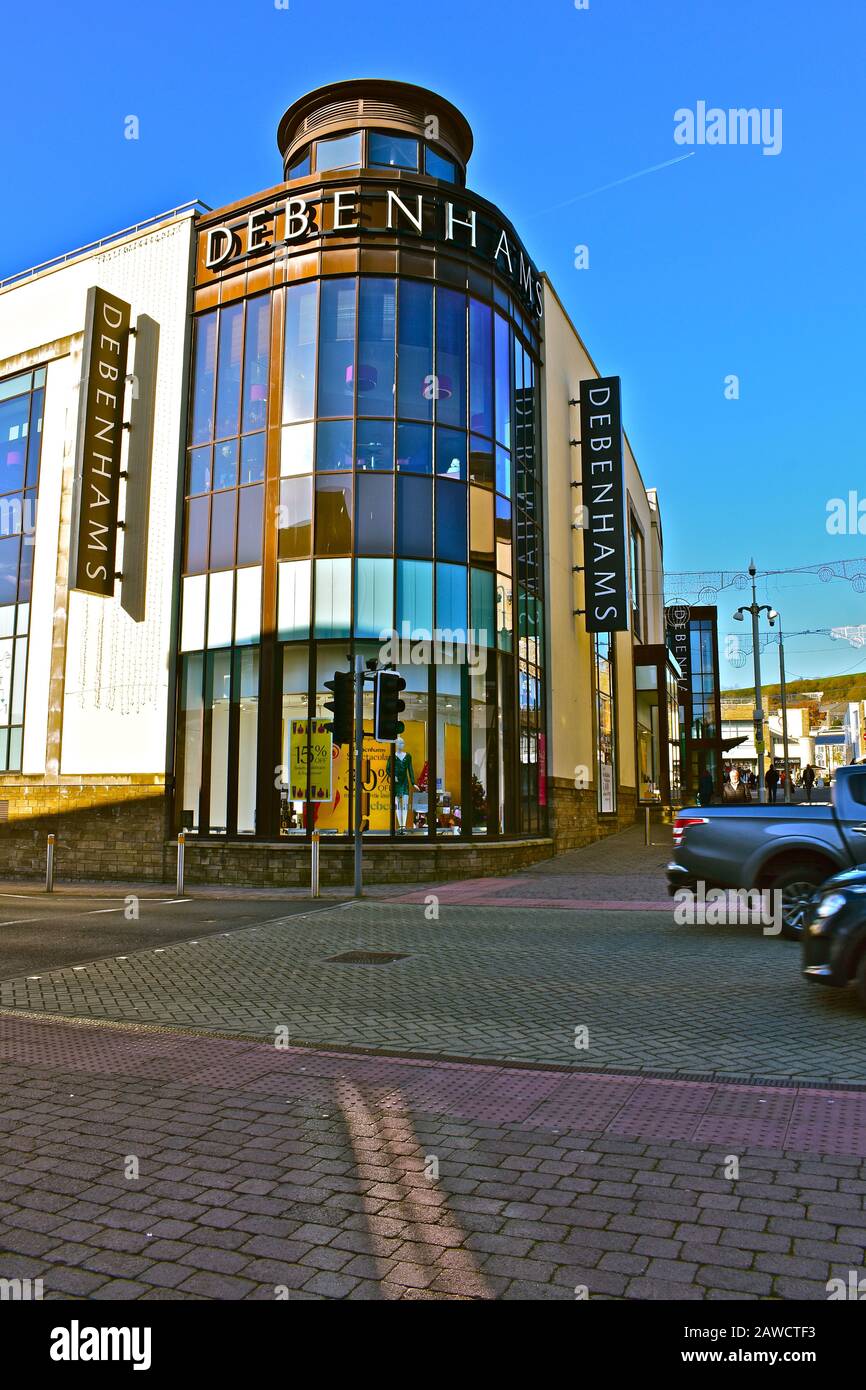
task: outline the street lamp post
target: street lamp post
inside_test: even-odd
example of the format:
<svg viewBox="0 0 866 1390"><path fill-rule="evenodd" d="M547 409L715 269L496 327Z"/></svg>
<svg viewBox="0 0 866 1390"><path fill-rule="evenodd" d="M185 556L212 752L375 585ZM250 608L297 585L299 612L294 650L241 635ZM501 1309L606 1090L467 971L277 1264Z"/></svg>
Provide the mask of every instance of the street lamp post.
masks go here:
<svg viewBox="0 0 866 1390"><path fill-rule="evenodd" d="M785 777L784 800L786 804L790 804L791 800L790 781L789 747L787 719L787 700L785 666L782 625L780 615L774 610L769 613L769 621L771 626L778 622L779 632L780 701L781 705L783 743L783 756Z"/></svg>
<svg viewBox="0 0 866 1390"><path fill-rule="evenodd" d="M764 783L764 753L762 693L759 636L759 615L762 610L769 614L774 612L769 605L758 605L756 591L756 567L752 558L748 571L751 578L752 590L752 604L740 607L733 615L734 619L742 622L744 613L749 612L752 621L755 697L754 720L756 751L758 791L758 799L762 804L766 799L766 789Z"/></svg>

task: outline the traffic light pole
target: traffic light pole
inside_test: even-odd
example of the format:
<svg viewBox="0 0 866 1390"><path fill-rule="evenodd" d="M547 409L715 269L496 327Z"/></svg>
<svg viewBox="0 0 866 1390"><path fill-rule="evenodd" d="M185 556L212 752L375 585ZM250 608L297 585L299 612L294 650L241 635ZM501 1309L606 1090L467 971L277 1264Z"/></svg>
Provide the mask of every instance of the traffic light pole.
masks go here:
<svg viewBox="0 0 866 1390"><path fill-rule="evenodd" d="M363 721L364 661L363 656L355 655L355 760L354 783L354 896L359 898L363 896L363 880L362 863L363 841L361 826L363 799L363 740L364 736Z"/></svg>

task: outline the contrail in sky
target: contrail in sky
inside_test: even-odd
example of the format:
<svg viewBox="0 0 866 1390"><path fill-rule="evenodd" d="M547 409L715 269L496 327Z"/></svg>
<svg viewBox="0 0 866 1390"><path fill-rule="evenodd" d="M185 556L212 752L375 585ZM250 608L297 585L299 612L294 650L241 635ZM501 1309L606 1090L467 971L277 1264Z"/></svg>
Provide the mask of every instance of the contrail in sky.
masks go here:
<svg viewBox="0 0 866 1390"><path fill-rule="evenodd" d="M621 185L651 173L671 166L694 156L697 151L691 151L686 154L650 167L594 189L546 209L530 215L531 217L558 210L599 193Z"/></svg>

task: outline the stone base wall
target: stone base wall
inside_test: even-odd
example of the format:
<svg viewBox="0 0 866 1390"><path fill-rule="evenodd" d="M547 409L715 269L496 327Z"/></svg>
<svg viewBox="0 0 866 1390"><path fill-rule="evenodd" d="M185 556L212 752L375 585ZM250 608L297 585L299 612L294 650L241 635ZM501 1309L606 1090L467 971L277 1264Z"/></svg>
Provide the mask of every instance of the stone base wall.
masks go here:
<svg viewBox="0 0 866 1390"><path fill-rule="evenodd" d="M0 777L0 878L44 879L48 833L55 834L55 877L57 881L104 880L159 883L173 879L177 853L166 841L166 800L164 779L132 777L100 780L64 779L52 782L10 774Z"/></svg>
<svg viewBox="0 0 866 1390"><path fill-rule="evenodd" d="M56 835L55 874L56 882L95 881L174 883L176 868L176 841L167 834L168 810L164 781L156 778L64 779L55 782L9 774L0 778L0 878L44 879L48 833ZM487 844L445 839L432 845L411 840L382 843L365 841L365 877L369 883L420 883L506 875L562 852L587 845L634 823L636 807L634 789L620 788L615 816L598 815L595 789L577 790L568 779L549 779L550 837ZM189 836L186 847L186 883L273 887L305 887L310 883L310 845L289 840L266 843L251 841L201 841ZM350 885L353 877L353 846L328 842L322 841L320 880L322 886Z"/></svg>
<svg viewBox="0 0 866 1390"><path fill-rule="evenodd" d="M549 838L493 844L471 844L448 840L431 845L409 841L377 844L365 840L363 870L365 883L403 883L409 888L415 884L503 876L553 856L553 846ZM187 885L220 883L264 887L309 887L311 879L311 847L309 843L199 842L188 839L185 854L185 881ZM323 837L320 858L320 883L321 887L346 886L353 883L354 849L352 844L331 844Z"/></svg>
<svg viewBox="0 0 866 1390"><path fill-rule="evenodd" d="M616 814L601 815L598 810L596 787L577 789L569 779L549 778L549 799L550 830L556 854L587 845L634 824L636 817L636 795L633 788L618 787Z"/></svg>

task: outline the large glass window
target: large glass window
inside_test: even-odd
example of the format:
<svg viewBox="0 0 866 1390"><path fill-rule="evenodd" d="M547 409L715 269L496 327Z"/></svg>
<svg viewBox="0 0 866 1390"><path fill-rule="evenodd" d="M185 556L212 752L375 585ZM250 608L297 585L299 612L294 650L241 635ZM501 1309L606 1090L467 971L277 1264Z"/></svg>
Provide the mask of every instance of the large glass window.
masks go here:
<svg viewBox="0 0 866 1390"><path fill-rule="evenodd" d="M313 749L321 746L321 741L311 739L308 722L309 648L304 644L292 644L283 648L282 673L281 763L279 833L283 836L304 834L306 826L305 812L309 786L308 770ZM319 758L313 773L314 793L319 794L321 781L330 780L330 765Z"/></svg>
<svg viewBox="0 0 866 1390"><path fill-rule="evenodd" d="M509 326L506 320L498 314L494 315L495 332L495 438L507 448L511 448L511 401L510 362L511 358Z"/></svg>
<svg viewBox="0 0 866 1390"><path fill-rule="evenodd" d="M444 837L460 835L464 825L463 780L463 748L462 689L464 682L465 668L455 664L443 664L436 667L436 768L436 833Z"/></svg>
<svg viewBox="0 0 866 1390"><path fill-rule="evenodd" d="M392 559L358 559L356 565L355 636L380 640L382 633L389 634L393 631L394 608L393 592L394 578L394 563Z"/></svg>
<svg viewBox="0 0 866 1390"><path fill-rule="evenodd" d="M432 557L433 552L433 529L432 480L409 476L397 476L397 553L402 556Z"/></svg>
<svg viewBox="0 0 866 1390"><path fill-rule="evenodd" d="M337 475L322 475L316 477L316 513L315 544L316 554L327 555L349 554L352 547L352 481Z"/></svg>
<svg viewBox="0 0 866 1390"><path fill-rule="evenodd" d="M280 510L278 520L278 555L281 560L305 557L311 553L312 525L312 479L307 477L281 479L280 488Z"/></svg>
<svg viewBox="0 0 866 1390"><path fill-rule="evenodd" d="M434 384L436 403L436 418L438 423L466 429L466 296L451 290L436 288L436 371Z"/></svg>
<svg viewBox="0 0 866 1390"><path fill-rule="evenodd" d="M493 786L497 771L497 707L495 667L487 668L486 663L479 663L478 668L470 671L469 684L471 707L471 739L470 800L472 834L487 834L491 819L496 813L496 802L493 798Z"/></svg>
<svg viewBox="0 0 866 1390"><path fill-rule="evenodd" d="M465 634L468 623L467 598L467 571L465 567L447 563L436 563L436 626L443 631L461 632Z"/></svg>
<svg viewBox="0 0 866 1390"><path fill-rule="evenodd" d="M200 829L200 797L202 777L203 690L204 654L199 653L183 657L180 680L178 743L178 766L179 820L181 829L196 832Z"/></svg>
<svg viewBox="0 0 866 1390"><path fill-rule="evenodd" d="M401 638L406 634L414 640L431 639L433 627L433 564L425 561L397 560L397 607L395 627Z"/></svg>
<svg viewBox="0 0 866 1390"><path fill-rule="evenodd" d="M465 484L437 479L436 484L436 555L438 559L466 564L467 556L467 505Z"/></svg>
<svg viewBox="0 0 866 1390"><path fill-rule="evenodd" d="M214 394L216 373L217 310L200 317L196 322L193 386L191 443L196 444L206 442L214 437Z"/></svg>
<svg viewBox="0 0 866 1390"><path fill-rule="evenodd" d="M396 305L396 281L363 276L360 285L358 322L357 415L372 416L392 415L394 410Z"/></svg>
<svg viewBox="0 0 866 1390"><path fill-rule="evenodd" d="M356 426L355 452L356 468L360 471L389 471L394 469L394 428L391 420L358 420Z"/></svg>
<svg viewBox="0 0 866 1390"><path fill-rule="evenodd" d="M472 298L470 305L469 368L470 392L470 428L487 437L492 437L494 428L493 403L493 381L492 310L486 305Z"/></svg>
<svg viewBox="0 0 866 1390"><path fill-rule="evenodd" d="M243 382L243 410L242 429L244 433L265 428L267 419L271 295L263 295L248 301L245 337L245 352Z"/></svg>
<svg viewBox="0 0 866 1390"><path fill-rule="evenodd" d="M601 813L615 813L617 806L615 726L615 696L614 641L613 634L599 632L594 639L596 702L596 739L598 808Z"/></svg>
<svg viewBox="0 0 866 1390"><path fill-rule="evenodd" d="M322 282L319 345L318 413L322 417L351 416L353 412L354 390L354 352L356 305L356 283L354 279L335 279Z"/></svg>
<svg viewBox="0 0 866 1390"><path fill-rule="evenodd" d="M543 832L547 778L544 730L541 542L534 365L502 291L489 303L439 283L362 274L296 283L225 306L197 318L184 532L178 744L178 817L189 828L224 835L350 833L352 782L348 750L331 749L323 730L325 682L353 654L373 656L390 630L417 648L397 658L406 681L403 749L369 743L362 769L364 828L377 835L460 836ZM285 313L282 406L270 396L272 323L282 296ZM18 531L0 539L0 577L18 567ZM276 545L264 546L264 491L275 485ZM263 736L286 774L269 780L261 773ZM267 462L266 439L280 429L279 461ZM367 137L371 156L401 154ZM18 638L4 626L0 604L0 643ZM6 463L19 484L22 459ZM449 633L459 652L442 653ZM373 720L367 691L365 722Z"/></svg>
<svg viewBox="0 0 866 1390"><path fill-rule="evenodd" d="M231 694L231 653L228 649L208 653L206 686L207 722L210 726L207 743L209 770L208 826L209 834L225 835L228 827L229 753Z"/></svg>
<svg viewBox="0 0 866 1390"><path fill-rule="evenodd" d="M356 550L359 555L391 555L394 551L392 506L393 480L391 475L365 474L357 478L356 527Z"/></svg>
<svg viewBox="0 0 866 1390"><path fill-rule="evenodd" d="M429 146L425 146L425 171L428 175L447 182L457 182L457 169L454 161L438 153Z"/></svg>
<svg viewBox="0 0 866 1390"><path fill-rule="evenodd" d="M427 736L429 712L428 683L431 669L426 665L409 665L402 671L407 685L402 697L404 702L402 746L388 747L387 770L389 791L394 807L394 828L396 833L427 837L430 829L431 810L435 812L435 796L431 795L429 753Z"/></svg>
<svg viewBox="0 0 866 1390"><path fill-rule="evenodd" d="M0 771L20 771L21 767L33 554L36 536L37 495L45 389L46 368L0 380Z"/></svg>
<svg viewBox="0 0 866 1390"><path fill-rule="evenodd" d="M308 146L307 148L297 153L289 165L287 173L287 179L293 179L309 175L311 171L311 150Z"/></svg>
<svg viewBox="0 0 866 1390"><path fill-rule="evenodd" d="M254 835L256 828L256 790L259 695L259 653L257 648L243 648L236 653L236 677L238 710L237 799L236 825L238 835Z"/></svg>
<svg viewBox="0 0 866 1390"><path fill-rule="evenodd" d="M242 352L244 336L243 314L244 308L243 303L237 303L220 310L219 346L217 380L216 415L215 434L217 438L236 436L239 432L239 415L241 388Z"/></svg>
<svg viewBox="0 0 866 1390"><path fill-rule="evenodd" d="M718 691L718 675L716 667L713 626L709 621L693 620L690 625L690 642L691 738L699 740L711 740L717 738L716 706Z"/></svg>
<svg viewBox="0 0 866 1390"><path fill-rule="evenodd" d="M350 749L344 744L341 748L334 745L331 751L330 777L321 779L320 799L311 805L313 826L326 834L348 834L352 824L352 784ZM325 687L325 682L332 679L335 671L352 669L347 659L345 644L320 642L316 648L315 667L315 719L321 722L329 720L331 715L325 704L333 698L333 694Z"/></svg>
<svg viewBox="0 0 866 1390"><path fill-rule="evenodd" d="M432 470L432 431L429 426L421 424L398 423L396 451L397 459L397 469L401 471L431 474Z"/></svg>
<svg viewBox="0 0 866 1390"><path fill-rule="evenodd" d="M417 171L419 146L417 139L385 133L370 132L368 136L368 163L370 167L389 167Z"/></svg>
<svg viewBox="0 0 866 1390"><path fill-rule="evenodd" d="M347 168L361 167L361 132L355 132L351 134L328 139L323 139L316 142L316 168L317 172Z"/></svg>
<svg viewBox="0 0 866 1390"><path fill-rule="evenodd" d="M630 580L632 615L632 629L639 642L646 641L645 621L646 605L646 589L643 536L634 517L630 519Z"/></svg>
<svg viewBox="0 0 866 1390"><path fill-rule="evenodd" d="M312 419L314 413L315 389L316 334L318 300L318 281L289 286L286 293L283 417L284 423Z"/></svg>
<svg viewBox="0 0 866 1390"><path fill-rule="evenodd" d="M433 374L433 285L404 279L400 284L399 307L399 341L398 414L409 419L432 420L435 385Z"/></svg>

